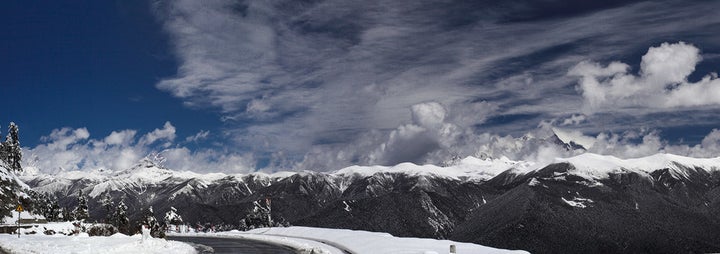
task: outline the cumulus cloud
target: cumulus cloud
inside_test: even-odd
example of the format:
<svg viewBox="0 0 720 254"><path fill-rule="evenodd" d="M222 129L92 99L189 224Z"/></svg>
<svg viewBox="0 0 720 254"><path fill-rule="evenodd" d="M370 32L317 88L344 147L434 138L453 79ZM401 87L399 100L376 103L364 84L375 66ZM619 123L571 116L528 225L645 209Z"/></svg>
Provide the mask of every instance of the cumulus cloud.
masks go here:
<svg viewBox="0 0 720 254"><path fill-rule="evenodd" d="M120 131L112 131L110 135L109 135L103 139L104 143L108 145L112 145L129 146L135 140L135 136L137 132L138 131L132 130L124 130Z"/></svg>
<svg viewBox="0 0 720 254"><path fill-rule="evenodd" d="M433 163L440 164L451 157L473 155L474 147L479 141L472 132L472 125L465 125L469 122L481 123L486 117L484 110L479 110L471 115L458 115L439 102L431 101L413 105L407 113L410 117L410 122L398 126L389 132L372 131L365 134L348 144L329 146L317 146L305 156L302 162L292 165L296 169L331 170L354 164L371 165L392 165L405 162L420 164ZM493 108L485 103L472 104ZM464 113L468 110L457 110ZM472 117L472 122L468 119Z"/></svg>
<svg viewBox="0 0 720 254"><path fill-rule="evenodd" d="M52 149L56 149L60 150L67 149L71 145L81 140L84 140L88 138L90 134L86 128L72 129L70 128L54 129L49 136L45 136L40 139L43 141L48 142L47 146Z"/></svg>
<svg viewBox="0 0 720 254"><path fill-rule="evenodd" d="M584 110L587 114L599 111L609 111L628 108L663 108L699 106L720 104L720 81L715 74L710 74L697 82L689 82L688 78L695 70L696 66L702 58L699 49L693 45L682 42L676 43L663 43L657 47L651 47L642 58L638 75L629 73L629 65L618 62L613 62L604 67L597 63L589 62L581 62L569 71L569 75L582 77L579 86L585 101Z"/></svg>
<svg viewBox="0 0 720 254"><path fill-rule="evenodd" d="M175 133L176 131L175 127L169 122L166 122L162 129L156 129L144 135L138 142L142 145L150 145L158 141L167 141L162 145L166 147L171 146L171 142L175 139L176 135Z"/></svg>
<svg viewBox="0 0 720 254"><path fill-rule="evenodd" d="M129 168L136 164L142 158L152 153L157 153L166 158L166 167L177 170L187 170L199 172L216 172L245 173L254 169L254 161L252 155L235 153L230 151L206 149L193 150L173 143L175 136L175 128L170 122L166 122L162 127L145 134L138 138L136 130L127 130L113 131L107 136L93 140L86 128L65 128L53 130L49 135L42 138L42 143L34 147L23 148L24 159L23 166L33 172L53 173L60 171L70 171L74 170L87 171L100 169L121 170ZM208 132L201 132L193 136L195 141L207 136Z"/></svg>

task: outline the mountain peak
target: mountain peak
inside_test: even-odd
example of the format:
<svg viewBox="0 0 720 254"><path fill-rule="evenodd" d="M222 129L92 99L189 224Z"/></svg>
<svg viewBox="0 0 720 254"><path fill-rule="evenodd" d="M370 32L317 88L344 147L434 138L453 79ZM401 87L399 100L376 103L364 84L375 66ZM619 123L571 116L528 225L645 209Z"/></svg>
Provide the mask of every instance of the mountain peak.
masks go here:
<svg viewBox="0 0 720 254"><path fill-rule="evenodd" d="M571 131L565 130L558 128L552 128L552 135L549 139L559 144L566 146L570 150L577 150L579 149L585 151L589 149L594 145L595 141L592 137L588 137L577 131Z"/></svg>
<svg viewBox="0 0 720 254"><path fill-rule="evenodd" d="M158 162L146 157L139 161L133 166L127 169L120 171L115 174L115 177L126 177L129 179L144 181L148 181L153 182L163 180L173 176L173 171L166 168L162 166Z"/></svg>

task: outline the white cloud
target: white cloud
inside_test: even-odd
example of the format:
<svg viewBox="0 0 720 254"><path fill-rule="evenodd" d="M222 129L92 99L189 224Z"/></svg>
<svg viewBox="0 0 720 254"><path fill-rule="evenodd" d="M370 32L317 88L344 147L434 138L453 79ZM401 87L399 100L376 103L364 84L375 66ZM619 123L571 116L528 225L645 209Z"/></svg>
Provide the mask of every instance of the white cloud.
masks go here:
<svg viewBox="0 0 720 254"><path fill-rule="evenodd" d="M211 131L202 130L192 136L186 137L185 142L198 142L198 141L206 139L209 136L210 132Z"/></svg>
<svg viewBox="0 0 720 254"><path fill-rule="evenodd" d="M49 136L45 136L40 139L45 142L49 142L47 145L49 149L58 150L62 150L67 149L67 147L81 140L87 139L90 134L86 128L80 128L75 130L68 128L54 129Z"/></svg>
<svg viewBox="0 0 720 254"><path fill-rule="evenodd" d="M167 148L174 139L175 139L176 135L175 133L176 131L175 127L169 122L166 122L162 129L156 129L148 133L141 138L139 142L142 145L149 145L154 143L157 141L165 141L168 142L163 145Z"/></svg>
<svg viewBox="0 0 720 254"><path fill-rule="evenodd" d="M253 170L254 164L252 155L206 149L192 150L172 143L175 137L175 128L170 122L166 122L163 127L136 138L137 130L124 130L111 132L108 136L92 140L86 128L71 129L65 128L53 130L50 135L42 138L42 143L34 147L23 147L23 166L32 169L29 171L49 173L60 171L78 170L85 171L100 169L123 170L135 165L141 159L149 154L158 152L167 159L166 165L172 169L181 170L189 170L199 172L248 172ZM208 136L209 131L202 131L190 138L195 141ZM165 141L160 144L156 141Z"/></svg>
<svg viewBox="0 0 720 254"><path fill-rule="evenodd" d="M302 162L291 165L294 169L329 170L340 168L351 164L374 165L392 165L404 162L423 163L439 163L453 155L470 155L469 149L476 144L470 126L463 125L469 122L480 122L486 117L481 115L484 111L480 110L474 115L458 116L449 111L439 102L431 101L417 104L410 107L409 113L412 123L401 124L388 133L373 131L366 133L351 143L338 146L316 147L304 157ZM489 106L485 103L476 103L481 107L471 107L471 109L480 109ZM459 109L460 112L468 112L467 109ZM456 124L457 120L463 124Z"/></svg>
<svg viewBox="0 0 720 254"><path fill-rule="evenodd" d="M577 125L585 121L587 116L579 114L575 114L565 119L564 119L562 123L559 125L564 126L573 125Z"/></svg>
<svg viewBox="0 0 720 254"><path fill-rule="evenodd" d="M411 108L413 122L420 126L431 128L440 128L444 121L445 120L446 112L445 108L439 103L435 102L430 102L413 105Z"/></svg>
<svg viewBox="0 0 720 254"><path fill-rule="evenodd" d="M110 145L115 145L126 146L131 145L135 138L137 131L133 130L124 130L120 131L112 131L111 134L104 138L104 143Z"/></svg>
<svg viewBox="0 0 720 254"><path fill-rule="evenodd" d="M206 150L194 151L184 147L180 147L162 151L162 156L167 159L165 166L174 170L202 172L214 172L237 173L248 173L254 171L254 158L248 154L239 154L229 153L225 151Z"/></svg>
<svg viewBox="0 0 720 254"><path fill-rule="evenodd" d="M638 75L629 73L629 65L615 61L604 68L597 63L583 62L577 65L568 72L569 76L581 76L579 87L585 100L584 111L590 114L600 111L610 111L626 109L688 107L720 104L720 82L715 74L709 75L697 83L688 82L687 78L694 72L696 66L701 59L700 50L694 46L683 42L673 43L663 43L657 47L651 47L643 57Z"/></svg>

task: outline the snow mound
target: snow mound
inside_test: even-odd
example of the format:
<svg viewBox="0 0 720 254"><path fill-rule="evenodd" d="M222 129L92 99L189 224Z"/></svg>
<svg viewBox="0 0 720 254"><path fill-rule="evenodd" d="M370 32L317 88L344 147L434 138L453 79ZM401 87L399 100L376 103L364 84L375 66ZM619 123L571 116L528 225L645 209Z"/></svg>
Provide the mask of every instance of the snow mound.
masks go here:
<svg viewBox="0 0 720 254"><path fill-rule="evenodd" d="M57 235L44 235L40 234L30 235L24 235L19 238L15 235L0 235L0 241L4 250L14 253L47 253L60 254L64 253L83 254L115 254L132 253L163 254L167 253L182 254L192 254L196 253L195 249L189 245L184 243L173 241L169 241L162 239L148 239L143 242L138 235L134 236L129 236L118 234L108 237L71 236Z"/></svg>

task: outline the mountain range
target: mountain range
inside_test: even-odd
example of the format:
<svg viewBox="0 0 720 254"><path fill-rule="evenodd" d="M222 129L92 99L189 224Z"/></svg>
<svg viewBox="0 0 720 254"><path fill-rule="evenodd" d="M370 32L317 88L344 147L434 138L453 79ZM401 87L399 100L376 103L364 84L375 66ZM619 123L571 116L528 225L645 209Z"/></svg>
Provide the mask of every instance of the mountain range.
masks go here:
<svg viewBox="0 0 720 254"><path fill-rule="evenodd" d="M74 207L79 189L89 195L90 216L99 221L106 217L99 200L106 193L116 200L124 199L131 219L137 220L145 207L152 206L158 218L173 206L188 223L209 223L234 229L258 201L271 200L272 217L293 225L388 232L396 236L437 238L476 243L499 248L528 250L534 253L691 253L720 251L720 158L702 159L663 154L642 158L625 160L613 157L586 153L581 155L544 164L513 160L467 157L445 167L405 163L390 167L378 166L354 166L331 172L293 172L237 174L179 172L164 168L151 160L145 159L129 169L118 171L64 172L53 175L27 175L20 178L34 190L56 196L63 207Z"/></svg>

